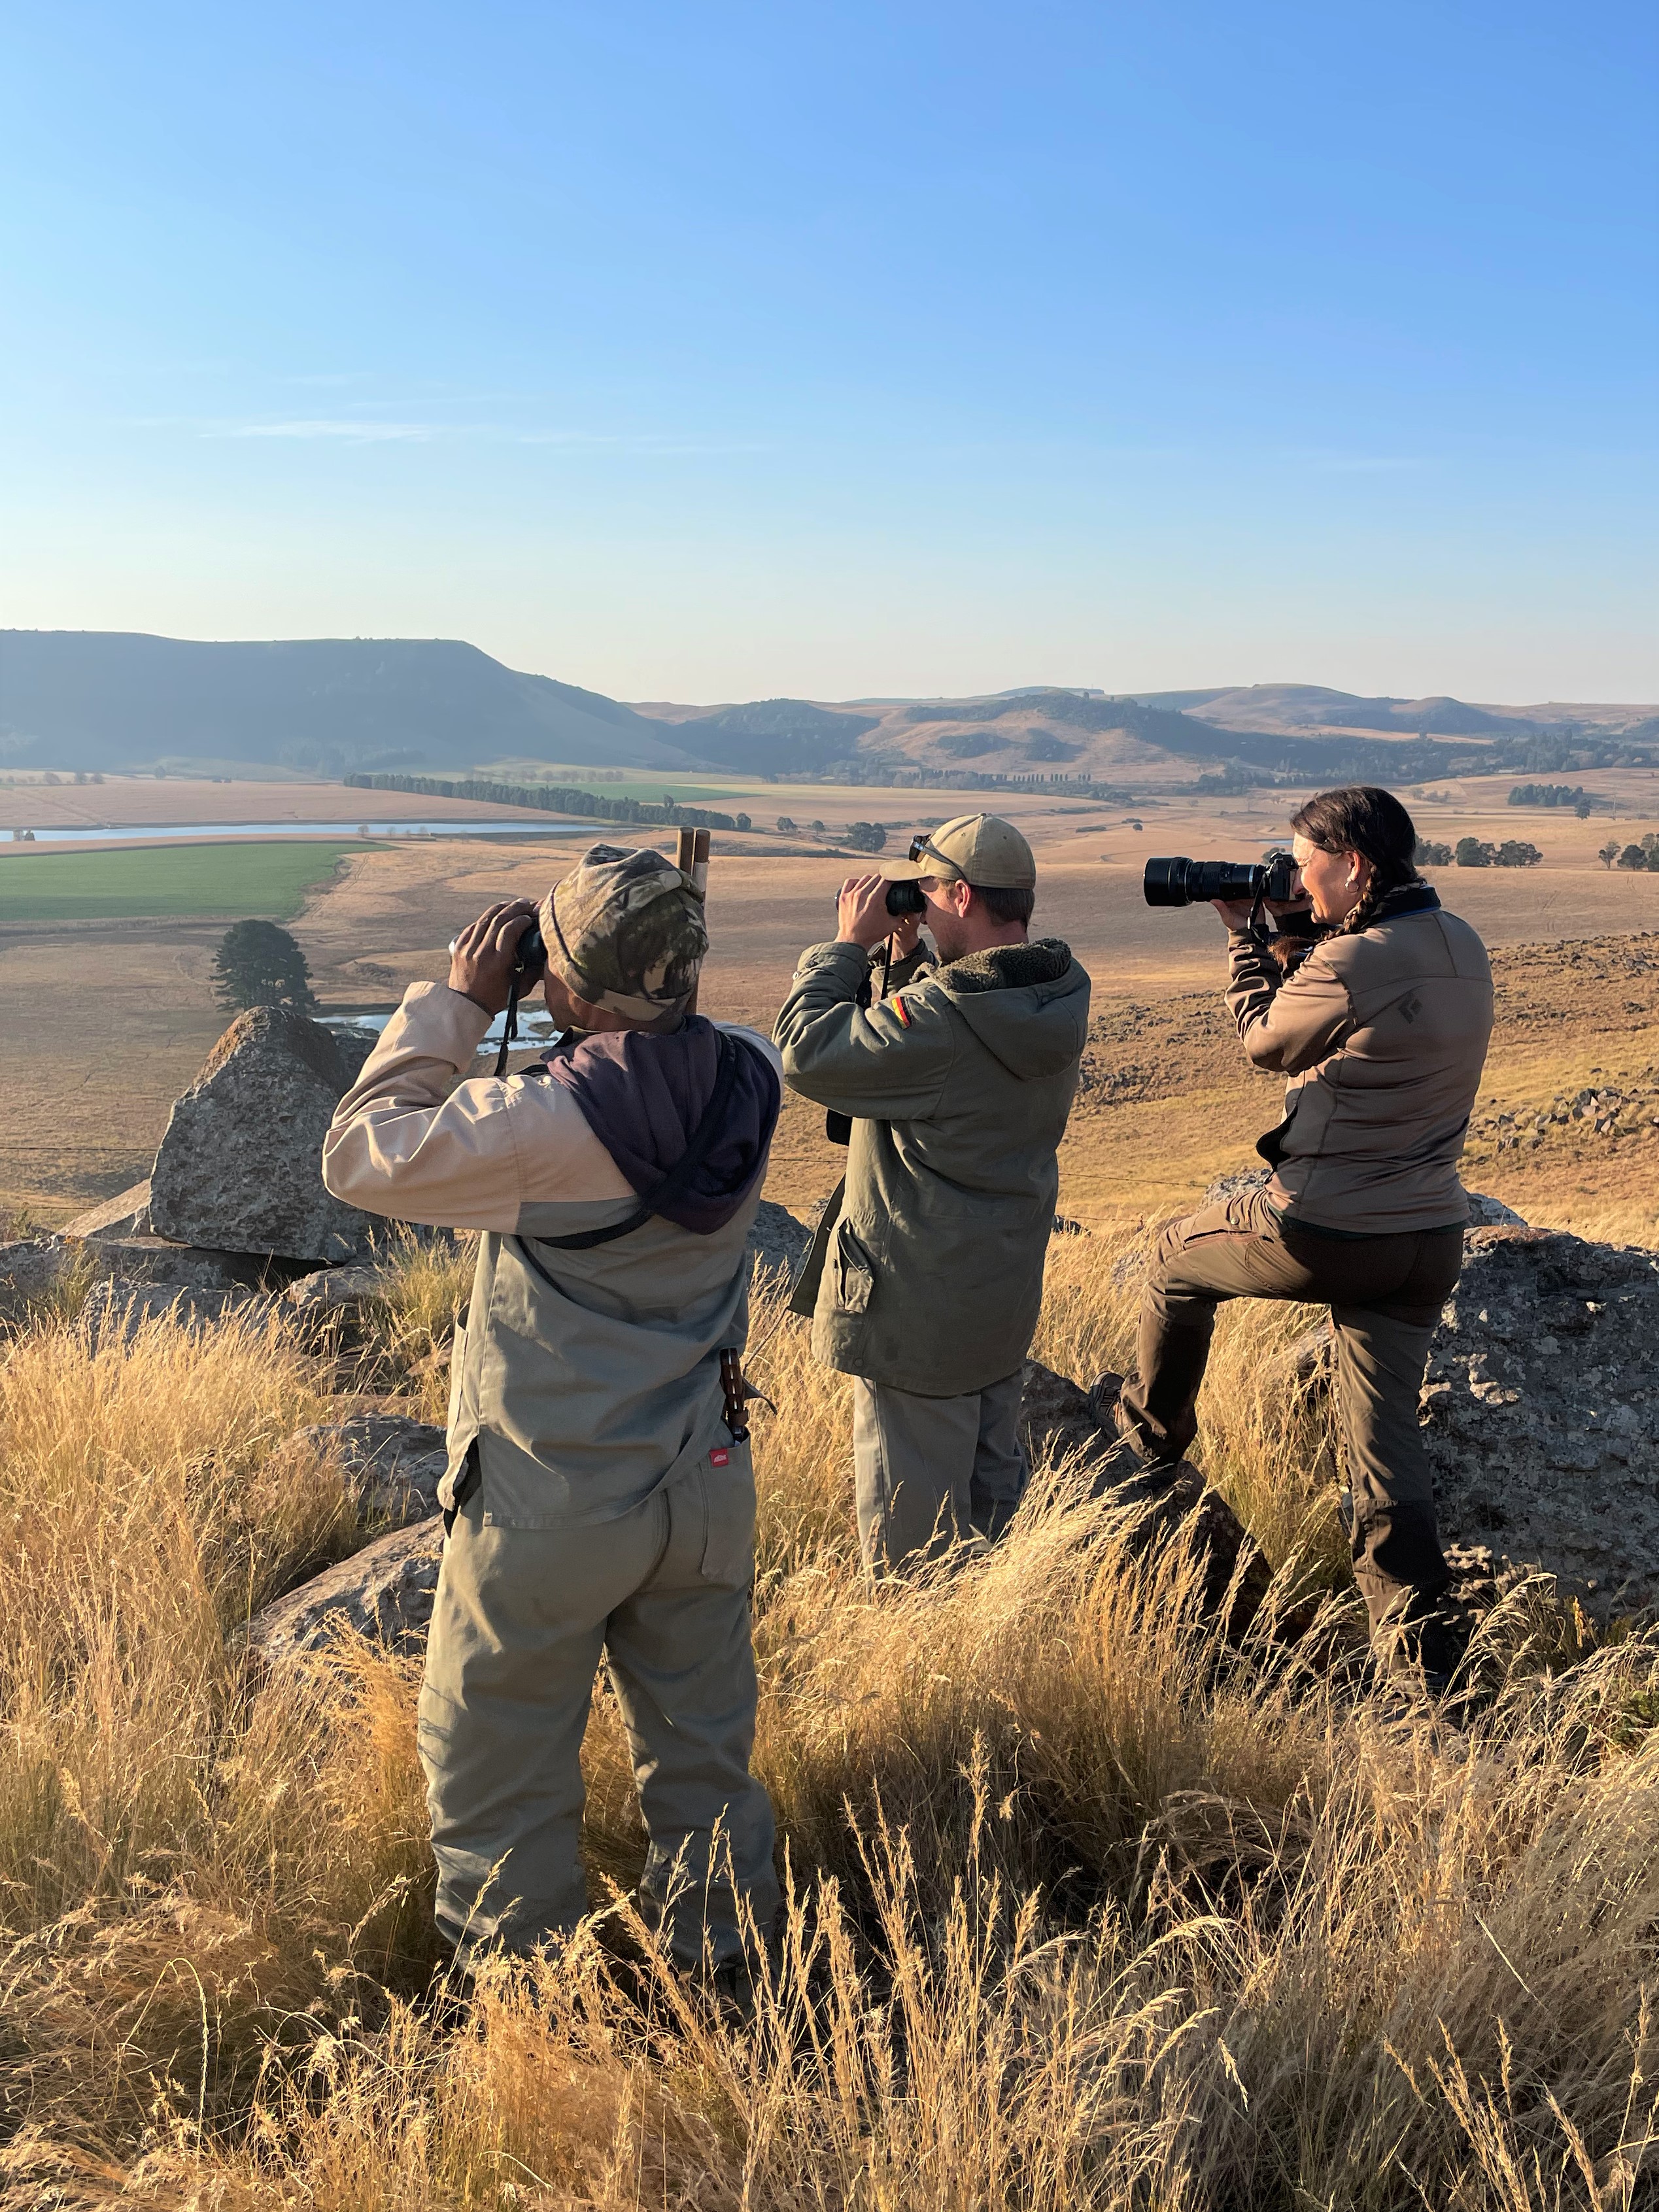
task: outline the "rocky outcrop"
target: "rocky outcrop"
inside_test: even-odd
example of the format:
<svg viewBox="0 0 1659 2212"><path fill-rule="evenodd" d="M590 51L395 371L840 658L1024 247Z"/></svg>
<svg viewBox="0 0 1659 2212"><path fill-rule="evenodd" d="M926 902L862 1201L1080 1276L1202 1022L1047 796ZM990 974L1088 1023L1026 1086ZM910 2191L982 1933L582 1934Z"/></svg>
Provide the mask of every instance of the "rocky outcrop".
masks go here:
<svg viewBox="0 0 1659 2212"><path fill-rule="evenodd" d="M385 1536L253 1615L244 1632L247 1647L268 1665L277 1666L354 1632L397 1649L407 1650L422 1642L428 1626L441 1559L443 1536L441 1516L435 1516Z"/></svg>
<svg viewBox="0 0 1659 2212"><path fill-rule="evenodd" d="M283 1294L283 1309L300 1322L312 1323L334 1317L356 1320L386 1290L386 1269L378 1263L368 1262L317 1270L290 1282Z"/></svg>
<svg viewBox="0 0 1659 2212"><path fill-rule="evenodd" d="M284 1451L337 1462L345 1477L349 1501L356 1517L365 1524L400 1527L428 1518L438 1511L438 1487L447 1465L446 1431L404 1415L379 1413L307 1427L289 1440Z"/></svg>
<svg viewBox="0 0 1659 2212"><path fill-rule="evenodd" d="M138 1280L112 1274L94 1284L81 1308L80 1319L95 1351L113 1341L128 1342L148 1323L164 1320L185 1328L204 1328L221 1322L234 1314L269 1307L259 1292L246 1288L191 1287Z"/></svg>
<svg viewBox="0 0 1659 2212"><path fill-rule="evenodd" d="M749 1248L753 1258L754 1280L757 1288L764 1279L772 1278L780 1288L792 1279L811 1243L812 1232L783 1206L763 1200L750 1233Z"/></svg>
<svg viewBox="0 0 1659 2212"><path fill-rule="evenodd" d="M1425 1429L1443 1530L1449 1542L1491 1555L1499 1572L1542 1567L1602 1616L1659 1602L1659 1252L1589 1243L1563 1232L1503 1228L1473 1231L1467 1239L1464 1273L1433 1340L1424 1395Z"/></svg>
<svg viewBox="0 0 1659 2212"><path fill-rule="evenodd" d="M322 1186L319 1166L323 1139L335 1106L362 1065L361 1040L343 1044L327 1030L287 1008L261 1006L239 1016L218 1042L192 1085L174 1104L153 1170L149 1212L153 1231L178 1243L233 1251L274 1255L314 1267L360 1258L368 1251L375 1221L331 1197Z"/></svg>
<svg viewBox="0 0 1659 2212"><path fill-rule="evenodd" d="M33 1303L49 1296L62 1283L74 1265L74 1255L58 1237L46 1237L0 1243L0 1319L18 1320Z"/></svg>
<svg viewBox="0 0 1659 2212"><path fill-rule="evenodd" d="M268 1267L263 1255L242 1252L208 1249L147 1235L110 1236L83 1240L75 1256L78 1264L90 1270L95 1279L113 1279L198 1292L251 1292L267 1287Z"/></svg>
<svg viewBox="0 0 1659 2212"><path fill-rule="evenodd" d="M149 1178L76 1217L64 1228L62 1234L74 1239L98 1239L149 1235L149 1207L150 1188Z"/></svg>

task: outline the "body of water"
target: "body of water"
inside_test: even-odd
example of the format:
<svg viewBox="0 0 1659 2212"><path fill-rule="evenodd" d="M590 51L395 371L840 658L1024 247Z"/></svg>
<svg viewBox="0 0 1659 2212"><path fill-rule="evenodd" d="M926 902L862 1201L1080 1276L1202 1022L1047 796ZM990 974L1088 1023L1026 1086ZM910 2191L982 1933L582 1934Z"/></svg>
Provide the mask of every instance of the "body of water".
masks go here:
<svg viewBox="0 0 1659 2212"><path fill-rule="evenodd" d="M528 1006L521 1004L519 1011L518 1036L514 1049L547 1048L562 1035L544 1005ZM389 1012L357 1015L325 1015L319 1017L321 1025L334 1030L352 1030L380 1034L392 1016ZM484 1043L494 1047L501 1042L505 1027L505 1011L495 1017L486 1035Z"/></svg>
<svg viewBox="0 0 1659 2212"><path fill-rule="evenodd" d="M34 828L32 842L38 845L87 843L117 839L132 841L220 841L281 835L349 839L366 831L372 838L498 836L511 834L538 836L600 835L606 825L595 823L479 820L392 822L367 821L317 823L289 821L253 823L174 824L114 824L86 828ZM16 841L16 833L0 829L0 845Z"/></svg>

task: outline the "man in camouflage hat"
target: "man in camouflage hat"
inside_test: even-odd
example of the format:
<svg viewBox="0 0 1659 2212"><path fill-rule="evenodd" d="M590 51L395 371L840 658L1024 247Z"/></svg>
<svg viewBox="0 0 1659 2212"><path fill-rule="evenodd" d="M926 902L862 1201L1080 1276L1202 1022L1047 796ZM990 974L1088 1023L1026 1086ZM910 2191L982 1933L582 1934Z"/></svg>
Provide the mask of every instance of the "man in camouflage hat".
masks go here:
<svg viewBox="0 0 1659 2212"><path fill-rule="evenodd" d="M775 1029L788 1084L851 1127L847 1177L822 1220L803 1291L813 1297L812 1351L822 1363L853 1375L855 1503L866 1563L890 1573L971 1536L994 1537L1006 1527L1029 1479L1019 1424L1023 1365L1037 1318L1057 1188L1056 1151L1066 1126L1088 1024L1090 978L1059 939L1028 940L1037 877L1030 844L1012 824L991 815L962 817L913 842L911 858L939 960L929 969L917 964L915 925L894 932L882 876L854 877L841 886L836 939L805 951ZM882 994L872 993L872 956L890 939L895 953Z"/></svg>
<svg viewBox="0 0 1659 2212"><path fill-rule="evenodd" d="M777 1908L769 1801L749 1770L757 1699L750 1614L755 1504L747 1432L722 1383L722 1353L740 1350L746 1332L749 1243L781 1096L777 1054L763 1038L686 1012L708 943L701 894L660 854L594 845L538 908L514 899L491 907L455 940L447 985L415 984L336 1115L324 1148L324 1181L338 1197L388 1216L482 1232L472 1295L453 1352L445 1543L417 1722L438 1866L437 1922L463 1953L490 1942L520 1952L571 1929L588 1905L577 1849L584 1797L579 1754L601 1658L623 1710L650 1848L639 1899L684 1966L736 1966L742 1955L743 1901L763 1932ZM532 1066L500 1079L472 1073L532 920L545 945L544 994L562 1042Z"/></svg>

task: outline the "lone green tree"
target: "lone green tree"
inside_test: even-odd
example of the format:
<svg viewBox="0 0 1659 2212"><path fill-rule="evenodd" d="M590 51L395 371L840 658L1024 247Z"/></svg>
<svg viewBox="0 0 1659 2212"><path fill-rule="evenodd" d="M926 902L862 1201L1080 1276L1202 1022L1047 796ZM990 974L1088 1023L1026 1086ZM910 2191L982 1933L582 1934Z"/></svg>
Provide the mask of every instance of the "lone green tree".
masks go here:
<svg viewBox="0 0 1659 2212"><path fill-rule="evenodd" d="M234 923L220 942L212 970L216 997L227 1009L242 1009L262 1005L283 1005L307 1013L316 1010L307 963L296 940L288 931L268 921L248 919Z"/></svg>

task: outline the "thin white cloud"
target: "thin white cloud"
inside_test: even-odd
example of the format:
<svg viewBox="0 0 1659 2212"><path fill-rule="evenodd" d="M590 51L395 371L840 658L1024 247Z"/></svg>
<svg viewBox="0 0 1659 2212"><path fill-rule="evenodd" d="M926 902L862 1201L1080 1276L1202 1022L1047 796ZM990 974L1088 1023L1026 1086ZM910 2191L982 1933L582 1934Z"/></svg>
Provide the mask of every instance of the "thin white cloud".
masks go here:
<svg viewBox="0 0 1659 2212"><path fill-rule="evenodd" d="M426 423L307 418L279 422L228 426L204 432L204 436L240 439L337 440L356 442L424 441L441 434L440 426Z"/></svg>

